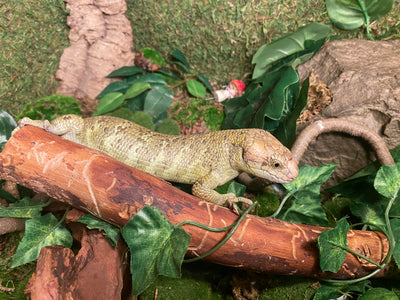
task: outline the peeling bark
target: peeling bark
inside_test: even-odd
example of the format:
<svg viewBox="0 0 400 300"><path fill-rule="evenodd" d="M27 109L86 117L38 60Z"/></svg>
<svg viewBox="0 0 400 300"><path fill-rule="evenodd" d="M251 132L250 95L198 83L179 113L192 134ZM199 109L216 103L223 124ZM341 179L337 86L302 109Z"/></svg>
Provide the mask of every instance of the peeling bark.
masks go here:
<svg viewBox="0 0 400 300"><path fill-rule="evenodd" d="M67 19L67 24L71 27L69 37L71 45L65 49L60 61L59 69L56 75L60 81L57 93L71 96L79 100L81 105L86 112L93 111L96 105L95 97L113 80L104 78L114 70L127 65L133 65L135 55L131 51L133 46L131 29L130 24L124 13L126 10L126 4L124 0L63 0L67 3L66 7L70 10L70 14Z"/></svg>
<svg viewBox="0 0 400 300"><path fill-rule="evenodd" d="M102 153L71 142L32 126L26 126L16 132L8 142L0 156L0 172L1 178L14 181L40 192L44 192L60 201L66 202L75 207L91 213L121 227L145 205L151 205L159 209L174 225L186 219L216 227L226 226L236 221L238 216L228 209L201 200L177 189L168 183L124 164ZM325 228L316 226L287 223L276 219L247 216L229 241L207 259L215 263L272 274L280 274L304 276L317 276L327 278L353 278L367 275L377 267L348 253L342 267L337 273L321 272L318 259L317 238ZM383 260L388 250L388 243L384 235L378 232L350 230L348 234L348 247L378 262ZM183 226L192 239L188 253L189 257L205 253L213 247L224 237L224 233L210 232L191 226Z"/></svg>
<svg viewBox="0 0 400 300"><path fill-rule="evenodd" d="M80 231L82 247L76 256L74 254L72 250L59 246L49 246L42 248L40 255L38 259L36 271L30 279L24 293L29 295L31 299L49 300L54 299L111 299L120 300L122 294L124 274L126 265L121 264L126 248L122 242L114 249L100 231L91 231L84 229L81 223L82 226L75 230Z"/></svg>

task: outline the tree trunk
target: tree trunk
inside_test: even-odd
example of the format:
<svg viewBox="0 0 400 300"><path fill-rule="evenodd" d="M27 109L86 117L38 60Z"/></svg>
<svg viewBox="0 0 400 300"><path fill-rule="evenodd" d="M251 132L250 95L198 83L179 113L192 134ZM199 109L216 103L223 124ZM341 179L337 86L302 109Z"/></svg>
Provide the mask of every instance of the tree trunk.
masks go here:
<svg viewBox="0 0 400 300"><path fill-rule="evenodd" d="M26 126L15 133L9 140L0 156L0 178L17 182L38 192L44 192L58 200L88 212L118 226L124 226L144 205L150 205L159 209L169 221L176 224L186 219L216 227L223 227L231 224L237 220L238 216L228 209L201 200L175 188L169 183L126 165L102 153L71 142L32 126ZM205 259L219 264L248 269L266 273L343 279L364 276L375 270L375 266L348 253L344 264L337 273L321 272L319 265L317 239L320 233L327 228L315 226L289 223L274 219L248 215L230 240L217 251ZM388 243L384 235L378 232L350 230L348 234L348 243L350 248L378 262L383 260L388 250ZM206 231L193 226L185 225L184 229L189 233L192 239L188 253L189 256L201 255L211 249L223 238L225 234Z"/></svg>

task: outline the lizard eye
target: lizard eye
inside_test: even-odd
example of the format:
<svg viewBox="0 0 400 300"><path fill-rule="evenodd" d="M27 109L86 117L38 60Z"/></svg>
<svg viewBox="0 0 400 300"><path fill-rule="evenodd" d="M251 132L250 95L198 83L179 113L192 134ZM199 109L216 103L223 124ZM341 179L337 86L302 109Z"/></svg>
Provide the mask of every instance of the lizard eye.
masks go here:
<svg viewBox="0 0 400 300"><path fill-rule="evenodd" d="M278 162L273 162L273 167L275 168L279 168L280 167L280 163Z"/></svg>

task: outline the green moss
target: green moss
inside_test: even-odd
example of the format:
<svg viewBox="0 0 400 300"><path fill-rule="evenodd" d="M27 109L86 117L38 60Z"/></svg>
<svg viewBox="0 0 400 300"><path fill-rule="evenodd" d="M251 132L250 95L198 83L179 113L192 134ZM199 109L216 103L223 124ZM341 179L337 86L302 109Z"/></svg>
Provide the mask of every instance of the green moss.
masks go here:
<svg viewBox="0 0 400 300"><path fill-rule="evenodd" d="M54 94L57 87L57 81L55 77L61 54L68 45L68 27L66 23L67 12L63 0L44 1L28 0L13 0L9 1L2 1L0 5L0 43L1 47L0 56L0 108L7 111L15 117L25 105L35 99Z"/></svg>
<svg viewBox="0 0 400 300"><path fill-rule="evenodd" d="M77 100L71 97L62 95L55 94L51 96L46 97L35 100L27 104L17 117L16 120L18 120L23 117L28 117L35 120L48 120L50 121L61 115L72 114L81 115L82 111L80 107L77 102Z"/></svg>
<svg viewBox="0 0 400 300"><path fill-rule="evenodd" d="M156 129L157 132L165 134L176 135L180 135L180 129L179 125L177 121L172 119L163 119L158 125Z"/></svg>
<svg viewBox="0 0 400 300"><path fill-rule="evenodd" d="M133 114L131 120L133 122L142 126L146 128L154 131L155 126L154 125L152 117L150 115L143 111L138 111L134 113Z"/></svg>
<svg viewBox="0 0 400 300"><path fill-rule="evenodd" d="M16 249L19 243L23 236L23 232L19 232L15 233L12 233L1 236L0 241L0 274L1 286L9 288L15 288L14 291L4 291L0 290L0 300L5 299L26 299L24 292L25 287L28 281L35 269L35 265L36 264L32 263L15 268L12 268L9 266L11 262Z"/></svg>

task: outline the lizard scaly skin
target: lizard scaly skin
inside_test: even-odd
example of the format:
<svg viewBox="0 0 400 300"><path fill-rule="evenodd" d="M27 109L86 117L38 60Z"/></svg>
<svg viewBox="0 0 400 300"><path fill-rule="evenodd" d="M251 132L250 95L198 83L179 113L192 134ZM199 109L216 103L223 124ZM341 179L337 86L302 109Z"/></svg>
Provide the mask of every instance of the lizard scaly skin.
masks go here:
<svg viewBox="0 0 400 300"><path fill-rule="evenodd" d="M250 129L228 130L196 135L180 136L175 136L156 133L129 121L114 117L102 116L84 118L74 115L64 115L50 122L24 118L19 121L19 127L26 125L38 126L50 132L72 141L103 152L124 163L168 181L193 184L192 193L196 196L210 202L221 205L242 201L251 204L251 200L241 197L237 198L234 194L218 194L214 189L239 175L241 171L279 183L287 183L295 179L298 174L298 168L296 163L292 158L290 151L269 133L260 129Z"/></svg>

